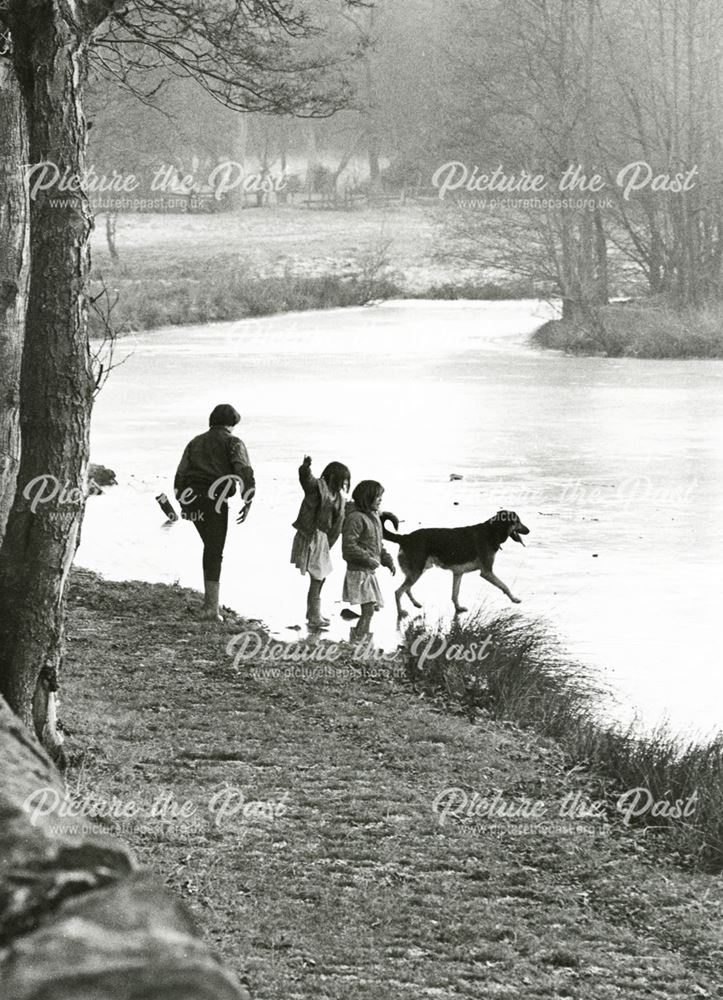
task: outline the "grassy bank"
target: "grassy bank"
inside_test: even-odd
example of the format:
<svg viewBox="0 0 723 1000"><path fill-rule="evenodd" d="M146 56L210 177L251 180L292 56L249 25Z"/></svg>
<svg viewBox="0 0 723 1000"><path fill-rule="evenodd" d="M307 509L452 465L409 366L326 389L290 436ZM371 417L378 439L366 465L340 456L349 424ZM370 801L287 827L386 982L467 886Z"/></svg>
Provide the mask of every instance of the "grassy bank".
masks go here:
<svg viewBox="0 0 723 1000"><path fill-rule="evenodd" d="M664 859L652 865L643 834L616 823L583 820L530 824L510 814L489 820L461 814L440 819L449 788L484 796L497 789L507 801L543 800L552 816L563 797L578 793L597 798L599 781L583 768L571 769L559 743L478 710L476 722L412 691L403 662L362 669L347 653L316 675L259 654L247 661L235 660L227 647L249 628L265 639L259 625L232 616L220 627L197 622L198 595L177 587L100 581L90 573L75 572L71 585L64 718L71 730L69 785L77 793L138 803L133 821L110 817L101 826L126 837L143 862L155 868L189 902L205 933L259 999L283 997L388 1000L388 996L556 998L587 1000L716 996L720 985L722 886L708 875L681 870ZM219 823L221 801L246 805ZM285 807L264 814L253 802L279 803Z"/></svg>
<svg viewBox="0 0 723 1000"><path fill-rule="evenodd" d="M121 333L150 330L172 325L199 324L301 311L359 306L374 300L412 297L436 299L479 299L492 300L531 297L528 286L510 283L505 285L487 281L436 284L415 293L387 268L368 268L362 260L345 274L330 273L314 275L294 273L260 275L247 269L234 257L208 261L193 261L146 270L141 276L131 269L127 273L104 275L103 280L117 302L110 313L112 324ZM90 314L91 337L98 338L104 335L104 321L95 311ZM91 295L97 295L103 287L99 276L91 285Z"/></svg>
<svg viewBox="0 0 723 1000"><path fill-rule="evenodd" d="M723 358L723 306L714 306L693 310L677 311L664 303L610 305L599 310L600 324L593 329L583 324L560 320L547 321L533 336L533 343L545 348L560 350L570 354L657 359Z"/></svg>
<svg viewBox="0 0 723 1000"><path fill-rule="evenodd" d="M169 325L197 324L298 311L361 305L371 300L403 297L490 299L531 297L535 292L529 282L502 281L475 268L443 263L445 230L437 224L435 210L411 206L405 209L371 210L360 212L323 212L291 207L213 216L122 216L118 218L117 259L112 259L104 239L102 220L94 236L91 296L107 287L111 301L117 300L111 314L112 325L122 332L149 330ZM91 335L101 337L104 329L101 317L91 312Z"/></svg>
<svg viewBox="0 0 723 1000"><path fill-rule="evenodd" d="M271 315L285 312L355 306L377 298L392 298L403 294L400 287L392 278L380 277L368 282L361 276L342 277L335 275L308 276L295 274L261 276L247 272L233 258L219 261L194 263L163 269L163 276L147 272L141 277L130 275L114 276L113 289L119 300L111 313L114 326L122 332L153 330L165 326L198 324ZM98 315L90 315L91 337L103 336L103 325ZM92 285L92 294L100 290L101 284Z"/></svg>
<svg viewBox="0 0 723 1000"><path fill-rule="evenodd" d="M601 722L596 708L600 694L551 639L547 625L527 622L519 616L501 615L484 621L466 618L455 622L444 636L426 632L423 624L411 624L407 634L409 648L420 652L405 656L407 675L415 688L461 708L474 720L479 712L500 720L509 720L557 741L571 767L583 766L597 789L596 800L605 801L610 815L622 815L630 806L629 824L646 831L651 845L684 863L719 873L723 868L723 735L709 743L683 742L664 729L647 735L621 731ZM471 663L440 657L425 657L425 651L444 647L485 650L484 658ZM633 789L645 789L634 797ZM659 809L651 804L664 803Z"/></svg>

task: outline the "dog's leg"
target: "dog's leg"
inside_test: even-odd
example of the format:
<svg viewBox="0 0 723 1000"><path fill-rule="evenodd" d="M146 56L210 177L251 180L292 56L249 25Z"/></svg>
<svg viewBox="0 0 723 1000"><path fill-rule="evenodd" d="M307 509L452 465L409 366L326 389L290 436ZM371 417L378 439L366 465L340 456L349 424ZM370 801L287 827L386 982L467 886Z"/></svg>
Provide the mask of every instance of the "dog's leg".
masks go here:
<svg viewBox="0 0 723 1000"><path fill-rule="evenodd" d="M401 607L401 598L406 591L407 583L406 579L399 588L395 592L395 597L397 609L397 615L399 619L407 617L408 612Z"/></svg>
<svg viewBox="0 0 723 1000"><path fill-rule="evenodd" d="M396 590L395 595L398 617L401 618L407 617L408 612L401 607L401 599L404 594L408 596L412 604L417 608L423 607L414 597L411 591L411 586L416 581L406 579L402 585Z"/></svg>
<svg viewBox="0 0 723 1000"><path fill-rule="evenodd" d="M401 607L401 599L406 590L410 580L409 568L404 555L403 549L400 548L398 559L399 565L404 575L404 579L401 585L395 592L395 596L397 611L397 615L398 619L406 618L408 613Z"/></svg>
<svg viewBox="0 0 723 1000"><path fill-rule="evenodd" d="M459 592L462 576L463 574L453 573L452 600L455 610L455 614L463 613L467 611L467 608L460 605L459 602Z"/></svg>
<svg viewBox="0 0 723 1000"><path fill-rule="evenodd" d="M421 609L422 605L413 595L411 591L411 582L407 588L407 594L411 602L415 608Z"/></svg>
<svg viewBox="0 0 723 1000"><path fill-rule="evenodd" d="M404 594L408 596L412 604L417 608L423 607L415 598L411 592L411 588L419 578L420 574L409 570L402 566L405 572L405 579L401 586L396 590L395 595L398 617L402 618L407 616L407 612L401 607L401 599Z"/></svg>
<svg viewBox="0 0 723 1000"><path fill-rule="evenodd" d="M498 588L514 603L521 603L520 599L515 597L504 582L499 579L491 570L487 571L483 569L480 572L481 577Z"/></svg>
<svg viewBox="0 0 723 1000"><path fill-rule="evenodd" d="M422 605L415 599L411 592L411 588L417 581L423 571L416 564L411 563L403 549L400 547L398 561L405 578L400 587L396 590L395 595L398 618L403 618L407 616L407 612L401 607L401 599L404 594L408 596L412 604L417 608L421 608Z"/></svg>

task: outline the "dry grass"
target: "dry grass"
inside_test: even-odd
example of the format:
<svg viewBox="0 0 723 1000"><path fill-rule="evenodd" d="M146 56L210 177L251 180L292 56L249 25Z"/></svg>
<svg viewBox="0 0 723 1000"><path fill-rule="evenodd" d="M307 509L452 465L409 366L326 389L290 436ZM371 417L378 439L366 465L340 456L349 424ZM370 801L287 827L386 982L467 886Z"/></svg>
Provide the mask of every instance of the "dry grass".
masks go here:
<svg viewBox="0 0 723 1000"><path fill-rule="evenodd" d="M473 720L481 709L495 719L511 721L554 739L565 754L570 767L581 766L598 781L598 796L613 812L621 795L640 788L640 814L630 820L645 829L652 846L681 863L719 874L723 868L723 734L708 742L685 741L664 727L652 732L619 729L601 719L598 707L605 693L593 687L588 673L572 661L551 634L549 624L506 613L490 617L470 616L455 620L443 636L449 648L489 649L484 659L473 664L406 654L406 672L416 690L441 698L450 708L461 707ZM420 650L439 648L440 632L429 632L418 619L407 628L407 645ZM681 803L680 814L642 809L649 796L649 802ZM689 815L685 815L684 803L691 803Z"/></svg>
<svg viewBox="0 0 723 1000"><path fill-rule="evenodd" d="M453 821L440 827L431 804L450 785L486 794L498 788L511 800L525 795L555 805L565 793L588 788L584 771L568 772L557 743L481 715L476 725L415 694L393 677L365 678L346 661L322 682L236 667L224 649L230 637L249 624L234 618L218 628L195 622L199 597L179 588L129 583L101 583L89 573L77 572L72 582L66 678L66 720L73 731L71 780L96 793L150 805L165 790L196 805L195 817L187 824L143 816L130 826L110 823L190 903L206 934L259 998L490 997L675 998L718 995L723 890L717 880L651 863L639 834L583 823L562 831L524 832L518 821ZM215 826L207 808L210 794L226 783L256 800L288 796L283 816Z"/></svg>

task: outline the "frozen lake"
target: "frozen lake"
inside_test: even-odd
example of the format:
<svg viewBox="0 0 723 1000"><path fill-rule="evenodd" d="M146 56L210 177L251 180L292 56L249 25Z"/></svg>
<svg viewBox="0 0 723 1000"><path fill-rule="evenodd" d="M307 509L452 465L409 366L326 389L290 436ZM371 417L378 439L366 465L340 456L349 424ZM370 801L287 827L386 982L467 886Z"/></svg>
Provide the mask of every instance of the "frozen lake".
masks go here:
<svg viewBox="0 0 723 1000"><path fill-rule="evenodd" d="M383 506L404 520L401 530L478 523L503 507L515 509L531 530L526 548L508 542L498 555L494 570L523 601L518 610L548 620L575 656L601 672L619 695L621 716L639 715L650 726L666 716L676 728L706 732L723 728L719 633L723 549L723 362L665 362L563 357L527 347L528 334L550 315L550 307L538 302L419 302L170 329L121 341L118 353L134 352L113 374L97 400L92 431L92 459L116 470L120 484L88 504L78 562L111 578L173 582L201 589L200 540L188 522L168 527L153 497L162 490L172 497L173 473L188 438L204 430L213 404L230 401L244 416L237 433L247 444L257 476L258 496L246 525L230 527L222 581L222 599L243 614L262 619L281 637L298 640L305 612L306 580L288 564L295 519L301 497L296 471L305 452L312 455L317 475L332 458L350 465L353 479L378 478L386 488ZM450 613L451 575L435 568L424 575L414 589L431 616ZM332 551L336 570L325 586L325 611L334 613L330 637L348 636L349 625L339 618L344 565L339 546ZM514 608L503 595L471 573L462 580L462 602L469 607ZM378 570L387 605L374 621L374 636L385 645L396 644L393 591L400 578Z"/></svg>

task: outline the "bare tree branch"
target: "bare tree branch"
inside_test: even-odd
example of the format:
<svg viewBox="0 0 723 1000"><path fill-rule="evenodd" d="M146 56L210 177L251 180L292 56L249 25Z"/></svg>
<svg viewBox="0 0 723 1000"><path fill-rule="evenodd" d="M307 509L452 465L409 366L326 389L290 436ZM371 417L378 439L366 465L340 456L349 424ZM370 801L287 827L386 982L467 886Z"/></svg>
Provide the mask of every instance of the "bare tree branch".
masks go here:
<svg viewBox="0 0 723 1000"><path fill-rule="evenodd" d="M117 291L112 298L103 277L100 275L101 290L88 300L89 307L102 329L103 335L96 350L90 350L90 360L94 381L93 396L97 396L106 383L110 375L111 371L125 363L132 355L132 351L120 360L116 361L115 356L118 341L124 331L124 326L117 327L112 320L112 313L118 302L119 297Z"/></svg>

